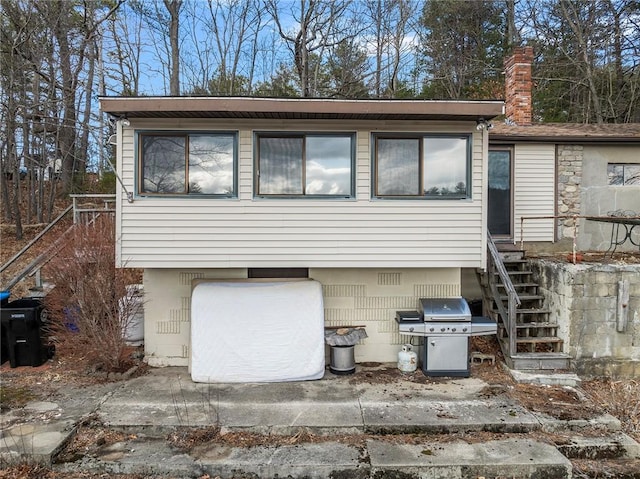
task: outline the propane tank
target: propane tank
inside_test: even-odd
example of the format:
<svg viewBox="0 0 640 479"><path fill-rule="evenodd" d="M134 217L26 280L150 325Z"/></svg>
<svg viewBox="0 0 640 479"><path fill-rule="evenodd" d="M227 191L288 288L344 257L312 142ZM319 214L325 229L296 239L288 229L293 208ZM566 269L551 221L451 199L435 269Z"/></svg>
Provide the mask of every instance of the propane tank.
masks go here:
<svg viewBox="0 0 640 479"><path fill-rule="evenodd" d="M412 350L412 346L409 344L404 344L398 354L398 361L397 365L399 370L403 373L411 373L416 371L417 365L417 354Z"/></svg>

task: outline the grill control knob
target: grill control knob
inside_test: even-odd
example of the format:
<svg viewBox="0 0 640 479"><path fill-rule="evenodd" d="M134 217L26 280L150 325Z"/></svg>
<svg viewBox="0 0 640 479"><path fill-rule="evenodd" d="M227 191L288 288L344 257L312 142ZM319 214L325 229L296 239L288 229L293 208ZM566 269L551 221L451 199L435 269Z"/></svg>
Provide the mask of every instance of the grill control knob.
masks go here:
<svg viewBox="0 0 640 479"><path fill-rule="evenodd" d="M430 328L430 332L434 332L435 329L432 327Z"/></svg>
<svg viewBox="0 0 640 479"><path fill-rule="evenodd" d="M410 327L409 330L411 332L415 331L414 330L414 327Z"/></svg>
<svg viewBox="0 0 640 479"><path fill-rule="evenodd" d="M443 332L447 329L443 327L442 327L441 330L441 332Z"/></svg>
<svg viewBox="0 0 640 479"><path fill-rule="evenodd" d="M451 331L454 332L456 331L456 328L452 328Z"/></svg>
<svg viewBox="0 0 640 479"><path fill-rule="evenodd" d="M464 327L462 331L465 332L467 331L467 327Z"/></svg>

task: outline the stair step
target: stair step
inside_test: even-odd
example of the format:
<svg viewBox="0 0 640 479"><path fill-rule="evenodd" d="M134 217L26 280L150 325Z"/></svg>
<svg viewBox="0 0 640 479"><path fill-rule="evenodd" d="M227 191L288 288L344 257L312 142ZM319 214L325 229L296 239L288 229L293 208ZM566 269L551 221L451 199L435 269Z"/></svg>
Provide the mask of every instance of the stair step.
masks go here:
<svg viewBox="0 0 640 479"><path fill-rule="evenodd" d="M539 285L535 283L512 283L515 290L519 295L523 295L527 294L531 295L534 294L538 294ZM504 294L504 292L506 289L505 285L501 284L497 284L496 287L501 288L499 291Z"/></svg>
<svg viewBox="0 0 640 479"><path fill-rule="evenodd" d="M530 322L528 323L517 323L516 326L517 329L538 328L557 328L559 327L557 323L545 322Z"/></svg>
<svg viewBox="0 0 640 479"><path fill-rule="evenodd" d="M543 300L545 296L541 295L519 295L520 300L522 301ZM505 296L500 296L500 299L504 301L508 301L508 296L504 295Z"/></svg>
<svg viewBox="0 0 640 479"><path fill-rule="evenodd" d="M509 258L503 258L503 263L506 264L527 264L529 261L527 259L519 258L513 258L507 257Z"/></svg>
<svg viewBox="0 0 640 479"><path fill-rule="evenodd" d="M537 371L560 370L569 369L571 357L568 354L559 352L521 352L511 356L505 355L505 360L509 368L520 370ZM506 347L503 343L502 349L506 352ZM503 339L501 343L508 341Z"/></svg>
<svg viewBox="0 0 640 479"><path fill-rule="evenodd" d="M503 261L507 260L508 259L523 259L525 256L525 252L521 250L500 250L499 248L499 254Z"/></svg>
<svg viewBox="0 0 640 479"><path fill-rule="evenodd" d="M527 352L535 353L550 352L561 352L564 341L560 338L553 336L544 336L539 337L515 337L516 347L516 353ZM543 350L547 349L547 351Z"/></svg>
<svg viewBox="0 0 640 479"><path fill-rule="evenodd" d="M568 440L556 445L556 446L565 457L572 459L606 459L628 457L640 457L640 445L630 437L622 432L616 431L612 431L610 434L596 437L579 435L574 432Z"/></svg>
<svg viewBox="0 0 640 479"><path fill-rule="evenodd" d="M528 315L535 314L549 314L552 312L548 309L542 308L526 308L522 309L517 309L516 312L518 314Z"/></svg>
<svg viewBox="0 0 640 479"><path fill-rule="evenodd" d="M533 274L533 271L529 270L512 270L507 272L509 276L530 275ZM496 276L500 275L497 271L493 273Z"/></svg>
<svg viewBox="0 0 640 479"><path fill-rule="evenodd" d="M542 315L548 315L552 312L548 309L544 308L524 308L522 309L516 309L516 314L521 316ZM491 308L487 311L498 314L499 310L495 306L494 301Z"/></svg>
<svg viewBox="0 0 640 479"><path fill-rule="evenodd" d="M526 324L539 322L541 321L528 321L524 319L533 316L539 316L537 315L548 317L551 311L542 309L532 309L530 310L516 310L517 318L517 324ZM492 308L488 310L489 315L499 316L499 310L495 308Z"/></svg>
<svg viewBox="0 0 640 479"><path fill-rule="evenodd" d="M550 343L559 344L565 342L561 338L555 337L518 337L515 342L522 344L529 344Z"/></svg>

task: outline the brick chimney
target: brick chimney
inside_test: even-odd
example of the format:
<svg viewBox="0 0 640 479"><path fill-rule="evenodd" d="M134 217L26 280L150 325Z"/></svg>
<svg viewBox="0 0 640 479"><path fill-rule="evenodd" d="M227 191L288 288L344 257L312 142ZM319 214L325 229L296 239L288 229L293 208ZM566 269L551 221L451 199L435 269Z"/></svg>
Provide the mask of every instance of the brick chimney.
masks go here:
<svg viewBox="0 0 640 479"><path fill-rule="evenodd" d="M507 123L519 125L532 125L532 74L533 48L529 46L514 48L513 54L504 60L505 76L505 110Z"/></svg>

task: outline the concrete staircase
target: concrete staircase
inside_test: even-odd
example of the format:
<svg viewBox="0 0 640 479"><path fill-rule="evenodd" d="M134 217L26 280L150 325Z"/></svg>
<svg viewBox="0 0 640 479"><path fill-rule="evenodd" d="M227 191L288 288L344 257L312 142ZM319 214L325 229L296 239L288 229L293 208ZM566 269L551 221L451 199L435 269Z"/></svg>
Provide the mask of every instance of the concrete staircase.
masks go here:
<svg viewBox="0 0 640 479"><path fill-rule="evenodd" d="M498 323L498 336L507 364L511 369L522 370L567 370L570 366L570 356L563 352L563 340L558 337L558 324L550 320L550 312L545 306L545 297L540 293L540 289L527 260L522 251L514 250L512 245L497 245L500 261L512 285L507 283L496 270L488 271L482 281L485 305L488 305L486 313ZM509 298L507 291L511 286L514 290L520 303L513 310L508 307ZM509 316L506 321L501 315L501 310ZM510 337L510 330L516 334L513 341ZM515 322L515 327L510 326L511 321Z"/></svg>

